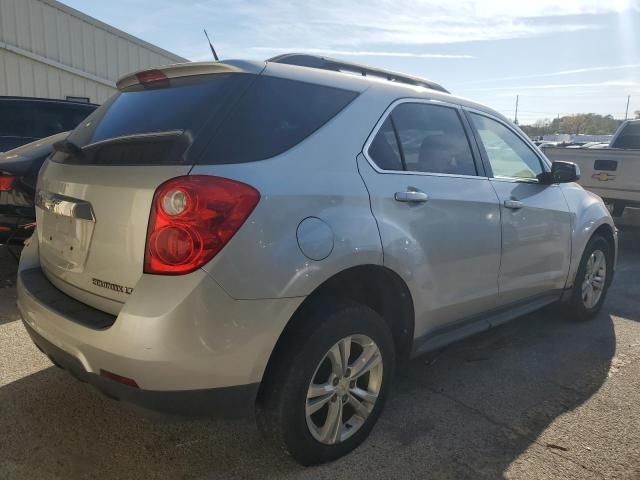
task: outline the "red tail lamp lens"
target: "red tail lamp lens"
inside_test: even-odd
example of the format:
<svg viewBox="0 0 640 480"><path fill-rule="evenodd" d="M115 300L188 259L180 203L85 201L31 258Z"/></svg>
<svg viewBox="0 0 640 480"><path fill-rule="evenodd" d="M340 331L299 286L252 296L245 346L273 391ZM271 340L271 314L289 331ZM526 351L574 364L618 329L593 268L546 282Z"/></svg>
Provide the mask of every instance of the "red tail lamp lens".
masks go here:
<svg viewBox="0 0 640 480"><path fill-rule="evenodd" d="M260 195L256 189L243 183L219 177L194 175L174 178L166 182L156 190L152 204L146 244L144 273L175 275L189 273L202 266L212 259L228 242L243 224L258 203Z"/></svg>
<svg viewBox="0 0 640 480"><path fill-rule="evenodd" d="M13 188L15 177L6 175L1 175L0 178L0 191L11 191Z"/></svg>

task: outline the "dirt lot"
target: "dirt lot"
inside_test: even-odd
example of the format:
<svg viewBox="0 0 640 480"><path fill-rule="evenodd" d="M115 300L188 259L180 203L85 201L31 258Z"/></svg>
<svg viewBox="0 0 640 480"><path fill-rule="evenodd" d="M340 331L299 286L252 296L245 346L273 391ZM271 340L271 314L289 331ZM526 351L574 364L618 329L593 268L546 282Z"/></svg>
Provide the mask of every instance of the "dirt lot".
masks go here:
<svg viewBox="0 0 640 480"><path fill-rule="evenodd" d="M147 479L228 478L473 478L576 478L640 478L640 231L626 230L621 233L621 251L617 275L603 312L593 321L575 324L549 308L451 346L436 355L414 360L406 371L401 372L386 410L370 439L350 456L327 466L305 469L280 456L260 439L251 421L186 420L149 414L107 399L55 367L31 344L16 314L14 287L0 287L0 478L22 479L131 478ZM0 260L6 278L14 267L6 253Z"/></svg>

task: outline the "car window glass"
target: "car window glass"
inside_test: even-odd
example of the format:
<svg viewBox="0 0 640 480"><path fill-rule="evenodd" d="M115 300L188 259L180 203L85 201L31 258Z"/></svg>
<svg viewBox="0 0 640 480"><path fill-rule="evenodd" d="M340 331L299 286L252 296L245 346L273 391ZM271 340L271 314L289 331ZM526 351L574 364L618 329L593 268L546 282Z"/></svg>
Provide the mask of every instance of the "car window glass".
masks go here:
<svg viewBox="0 0 640 480"><path fill-rule="evenodd" d="M384 122L368 149L369 156L378 167L384 170L403 170L402 162L390 115Z"/></svg>
<svg viewBox="0 0 640 480"><path fill-rule="evenodd" d="M472 120L477 130L485 150L495 177L534 179L543 171L539 158L525 143L522 139L509 129L500 123L481 115L471 114Z"/></svg>
<svg viewBox="0 0 640 480"><path fill-rule="evenodd" d="M329 121L358 96L357 92L293 80L262 75L258 77L220 127L207 153L207 159L202 163L241 163L267 159L285 152L304 140Z"/></svg>
<svg viewBox="0 0 640 480"><path fill-rule="evenodd" d="M433 173L468 175L473 175L477 174L469 142L457 111L448 107L418 103L404 103L393 109L392 118L397 130L405 163L406 170Z"/></svg>
<svg viewBox="0 0 640 480"><path fill-rule="evenodd" d="M73 130L92 110L88 108L80 108L68 105L53 103L51 104L44 103L36 105L34 109L35 113L34 130L33 136L41 138L65 131Z"/></svg>
<svg viewBox="0 0 640 480"><path fill-rule="evenodd" d="M33 123L34 117L32 109L34 104L28 102L13 100L0 101L0 136L34 137L33 132Z"/></svg>
<svg viewBox="0 0 640 480"><path fill-rule="evenodd" d="M634 123L627 125L616 140L611 146L612 148L631 149L640 149L640 123Z"/></svg>

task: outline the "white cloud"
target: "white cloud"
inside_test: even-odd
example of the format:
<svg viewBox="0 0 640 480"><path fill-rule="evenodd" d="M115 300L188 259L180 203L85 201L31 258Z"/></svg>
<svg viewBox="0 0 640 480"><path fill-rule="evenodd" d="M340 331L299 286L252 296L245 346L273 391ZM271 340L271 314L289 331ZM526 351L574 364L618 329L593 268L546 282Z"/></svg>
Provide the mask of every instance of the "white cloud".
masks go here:
<svg viewBox="0 0 640 480"><path fill-rule="evenodd" d="M606 3L598 0L571 1L543 0L532 2L493 0L461 0L444 3L438 0L363 0L357 3L338 0L325 0L321 2L293 2L282 0L266 0L249 4L232 0L197 3L194 13L199 17L213 16L223 11L225 18L232 18L247 40L257 45L267 45L277 48L293 45L314 46L322 45L329 50L370 50L370 45L416 46L424 44L447 44L463 42L531 37L556 32L571 32L603 28L593 19L565 16L590 15L620 11L631 6L630 0L613 0ZM546 22L547 17L556 20Z"/></svg>
<svg viewBox="0 0 640 480"><path fill-rule="evenodd" d="M634 63L631 64L589 67L551 72L537 74L517 76L499 77L480 80L473 82L473 84L486 83L493 83L502 81L519 80L550 77L564 76L588 73L603 72L607 72L617 70L640 69L640 63Z"/></svg>

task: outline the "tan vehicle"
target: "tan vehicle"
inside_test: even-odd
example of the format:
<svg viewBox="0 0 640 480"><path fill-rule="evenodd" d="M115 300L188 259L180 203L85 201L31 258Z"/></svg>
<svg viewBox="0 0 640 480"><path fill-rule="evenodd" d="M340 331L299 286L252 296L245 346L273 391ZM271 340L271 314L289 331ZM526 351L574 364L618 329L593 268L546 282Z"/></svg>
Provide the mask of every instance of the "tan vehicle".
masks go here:
<svg viewBox="0 0 640 480"><path fill-rule="evenodd" d="M581 172L580 184L586 189L591 191L602 197L614 216L621 216L627 206L634 207L640 207L640 120L633 120L622 123L612 140L609 147L601 149L581 148L570 149L558 147L542 147L543 151L551 161L570 161L579 165Z"/></svg>

